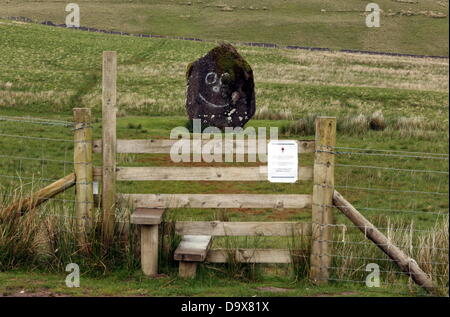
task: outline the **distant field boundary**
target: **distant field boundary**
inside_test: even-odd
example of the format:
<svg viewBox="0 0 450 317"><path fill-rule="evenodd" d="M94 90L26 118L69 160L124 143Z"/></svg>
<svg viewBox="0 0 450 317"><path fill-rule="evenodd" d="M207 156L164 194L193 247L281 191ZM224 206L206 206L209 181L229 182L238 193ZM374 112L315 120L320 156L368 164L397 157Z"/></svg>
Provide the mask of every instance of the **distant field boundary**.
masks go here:
<svg viewBox="0 0 450 317"><path fill-rule="evenodd" d="M351 53L373 55L395 56L402 57L424 58L443 59L449 59L449 56L422 55L402 53L371 51L348 49L334 49L318 47L301 46L293 45L283 46L272 43L250 42L234 42L230 41L231 43L244 46L286 49L295 50L323 51L336 52ZM162 35L140 34L134 34L125 32L110 30L104 30L91 27L82 26L78 28L71 28L82 31L93 32L126 36L132 36L146 38L158 38L182 40L188 41L207 42L213 43L223 41L221 40L209 40L191 37L166 36ZM11 20L45 25L49 26L67 28L66 24L56 24L51 21L38 22L26 17L0 17L0 19Z"/></svg>

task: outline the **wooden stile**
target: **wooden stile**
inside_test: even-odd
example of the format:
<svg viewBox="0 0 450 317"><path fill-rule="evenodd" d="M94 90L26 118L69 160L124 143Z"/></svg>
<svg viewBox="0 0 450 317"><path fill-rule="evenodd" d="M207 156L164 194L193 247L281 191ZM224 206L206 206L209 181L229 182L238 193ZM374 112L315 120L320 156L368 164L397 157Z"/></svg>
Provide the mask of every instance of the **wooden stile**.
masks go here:
<svg viewBox="0 0 450 317"><path fill-rule="evenodd" d="M116 52L108 51L103 52L103 69L102 124L102 143L103 163L102 167L103 171L102 178L102 202L103 214L102 231L103 241L105 246L109 245L113 236L115 219L116 191L116 97L117 57Z"/></svg>
<svg viewBox="0 0 450 317"><path fill-rule="evenodd" d="M179 273L182 277L195 277L197 263L205 260L215 263L228 262L231 252L234 261L248 263L291 263L293 258L292 250L280 249L239 249L234 251L221 249L210 250L212 236L285 236L312 235L311 274L312 281L319 282L328 279L328 271L322 269L329 266L328 249L327 240L331 240L331 230L327 225L332 223L331 212L332 194L334 183L334 151L336 125L335 118L319 117L316 121L316 140L298 141L299 153L315 153L314 167L300 166L298 177L300 181L314 180L313 195L297 194L280 195L242 194L121 194L121 198L138 208L131 218L131 222L141 227L141 263L144 274L151 276L158 273L159 226L165 208L218 208L222 209L243 208L301 209L313 207L313 223L279 222L176 222L176 233L184 236L175 254L175 259L180 260ZM107 248L114 232L116 197L116 181L267 181L267 166L237 167L116 167L116 153L169 154L175 143L179 149L182 142L190 142L190 153L198 154L198 148L191 144L192 140L166 140L162 139L138 140L116 140L116 52L103 52L103 80L102 139L93 142L93 152L103 154L103 164L101 169L97 168L93 170L94 178L102 181L101 203L103 210L103 218L102 229L104 244ZM258 146L251 147L247 138L242 148L237 140L233 140L233 155L246 154L254 154ZM217 142L209 140L201 140L202 145L213 145L214 150L224 147L228 140ZM299 250L294 250L294 257L299 257ZM301 257L307 258L304 250Z"/></svg>
<svg viewBox="0 0 450 317"><path fill-rule="evenodd" d="M317 284L327 283L329 276L328 268L331 267L331 259L329 250L332 237L332 228L328 225L333 223L332 210L332 199L334 187L334 165L335 159L334 150L336 139L336 118L332 117L318 117L316 120L316 134L314 168L314 183L312 199L312 239L310 263L310 277L313 282Z"/></svg>

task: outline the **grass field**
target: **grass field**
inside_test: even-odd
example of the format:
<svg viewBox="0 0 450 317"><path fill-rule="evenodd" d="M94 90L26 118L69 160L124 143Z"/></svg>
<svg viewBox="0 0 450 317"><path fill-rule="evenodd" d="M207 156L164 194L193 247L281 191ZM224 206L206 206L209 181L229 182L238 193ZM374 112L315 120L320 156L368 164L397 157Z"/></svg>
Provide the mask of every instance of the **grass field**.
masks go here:
<svg viewBox="0 0 450 317"><path fill-rule="evenodd" d="M283 137L312 139L314 133L308 126L312 115L336 115L339 123L337 141L339 147L430 153L448 153L448 60L423 59L324 52L292 51L241 46L237 48L254 69L258 118L249 122L248 126L263 127L276 126L282 128ZM185 81L184 73L188 63L205 54L214 44L162 39L145 39L92 33L0 20L1 43L0 78L0 116L27 116L72 121L72 107L91 107L95 118L94 127L95 139L101 135L101 51L118 50L118 139L168 138L171 128L186 125L184 105ZM166 295L249 295L311 296L329 293L336 296L367 296L374 295L397 296L423 294L396 274L388 273L383 277L388 286L376 290L364 288L357 283L336 282L324 287L309 287L304 276L293 278L291 268L266 267L248 283L248 277L216 267L204 268L198 280L190 282L177 279L174 268L169 266L160 280L146 280L136 270L136 259L129 250L123 255L87 259L78 257L75 249L63 244L50 250L51 260L43 264L29 252L35 246L32 242L17 253L24 257L13 257L14 253L0 252L0 270L9 270L0 274L0 293L15 294L25 288L27 292L46 292L79 295ZM446 262L447 266L426 268L444 286L448 285L448 200L446 194L448 186L448 159L418 159L412 155L395 156L357 155L342 154L337 157L338 164L374 166L398 169L384 170L337 166L336 184L345 197L359 208L366 208L366 214L378 227L404 230L399 233L392 232L392 239L409 250L416 259ZM12 121L0 121L0 188L3 205L10 200L7 195L17 186L19 177L24 192L69 173L72 164L46 160L72 161L73 132L69 127L22 124ZM121 182L119 192L157 193L311 193L312 182L300 182L296 184L199 182ZM185 210L169 210L168 219L267 221L275 220L310 221L311 213L307 210ZM348 232L339 231L336 238L336 254L387 259L382 253L372 245L357 245L363 241L361 234L350 228L348 221L336 212L336 222L349 225ZM87 289L71 290L63 288L64 265L75 260L84 264ZM168 166L172 164L168 155L118 155L118 166ZM333 272L333 277L340 280L363 280L365 260L344 261L336 260L333 265L344 269ZM50 219L52 214L70 215L72 206L54 201L44 208L47 223L57 236L68 238ZM289 247L289 242L274 238L231 241L236 246ZM380 131L368 128L368 121L378 112L382 113L386 128ZM277 293L254 290L258 287L284 287L290 290ZM423 245L447 250L425 255L418 246ZM380 266L387 272L396 272L395 266L380 259ZM41 137L62 141L24 139L6 135ZM300 157L300 164L311 165L312 155ZM0 247L8 250L7 235L0 236ZM426 231L410 238L401 232ZM443 171L443 174L414 172L410 170ZM73 199L73 190L59 197ZM217 239L216 246L226 245L229 241ZM360 188L386 189L382 192L367 191ZM115 267L126 269L126 273L116 272ZM102 268L103 261L115 269ZM24 267L35 272L29 277ZM124 291L117 283L127 283ZM62 228L70 229L70 223L64 223ZM384 209L373 213L369 208ZM49 271L42 274L43 265ZM97 165L101 157L95 156ZM404 213L391 210L411 211ZM106 275L98 277L99 271Z"/></svg>
<svg viewBox="0 0 450 317"><path fill-rule="evenodd" d="M204 39L236 41L266 42L287 45L326 47L334 49L358 49L404 53L448 56L448 3L444 1L430 0L423 0L410 3L403 1L381 0L377 1L382 11L381 28L366 28L363 10L370 1L352 0L339 1L309 0L302 1L288 0L281 1L271 0L256 1L228 0L183 1L179 0L160 1L148 0L101 0L97 1L79 0L81 12L81 25L86 26L127 32L175 36L196 37ZM58 23L65 23L65 1L27 0L0 0L0 16L24 16L40 22L49 20Z"/></svg>

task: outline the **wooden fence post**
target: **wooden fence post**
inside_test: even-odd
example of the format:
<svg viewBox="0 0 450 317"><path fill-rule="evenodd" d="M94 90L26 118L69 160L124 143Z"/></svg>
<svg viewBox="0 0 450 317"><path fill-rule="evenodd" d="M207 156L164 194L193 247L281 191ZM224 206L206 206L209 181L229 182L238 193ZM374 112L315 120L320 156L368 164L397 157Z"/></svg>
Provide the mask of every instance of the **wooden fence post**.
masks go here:
<svg viewBox="0 0 450 317"><path fill-rule="evenodd" d="M74 166L76 182L76 194L75 201L76 215L79 239L79 242L84 250L86 247L86 230L90 228L93 215L94 198L93 197L93 165L92 161L93 155L93 145L91 119L91 109L87 108L73 108L75 126L74 139Z"/></svg>
<svg viewBox="0 0 450 317"><path fill-rule="evenodd" d="M330 248L332 237L332 228L329 224L333 224L332 205L332 200L334 189L334 172L336 132L336 118L332 117L317 117L315 127L316 131L315 142L314 175L314 182L312 202L312 239L310 263L310 278L316 284L328 283L329 273L328 269L331 265Z"/></svg>
<svg viewBox="0 0 450 317"><path fill-rule="evenodd" d="M355 224L366 237L372 241L386 254L400 267L400 269L413 279L417 284L433 294L439 296L440 294L438 289L434 286L433 282L419 266L416 261L408 256L400 249L395 245L381 232L370 222L352 205L338 192L334 190L333 202L336 207Z"/></svg>
<svg viewBox="0 0 450 317"><path fill-rule="evenodd" d="M115 217L116 193L116 88L117 66L117 56L115 51L104 51L103 56L102 107L102 151L103 155L102 182L102 203L103 213L102 232L103 242L106 247L111 243L114 231Z"/></svg>

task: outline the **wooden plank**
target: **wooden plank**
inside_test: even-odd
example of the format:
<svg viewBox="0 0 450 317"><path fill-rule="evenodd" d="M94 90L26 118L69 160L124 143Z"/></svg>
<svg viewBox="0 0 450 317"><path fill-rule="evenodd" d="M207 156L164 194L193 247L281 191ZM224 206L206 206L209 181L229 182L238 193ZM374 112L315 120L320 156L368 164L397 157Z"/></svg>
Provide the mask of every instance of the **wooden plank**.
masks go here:
<svg viewBox="0 0 450 317"><path fill-rule="evenodd" d="M262 166L258 167L116 167L118 181L207 181L267 181L267 166ZM299 169L298 179L302 181L312 180L313 176L313 166L301 166ZM96 167L94 174L96 179L100 179L101 173L101 169Z"/></svg>
<svg viewBox="0 0 450 317"><path fill-rule="evenodd" d="M93 214L94 205L93 190L93 175L92 152L92 137L91 114L91 108L73 108L75 125L74 134L74 168L77 182L76 183L75 209L78 231L78 237L81 245L85 245L86 231L91 225L91 221Z"/></svg>
<svg viewBox="0 0 450 317"><path fill-rule="evenodd" d="M122 194L123 199L133 204L137 207L158 208L300 208L311 208L311 195L292 194L276 195L252 194Z"/></svg>
<svg viewBox="0 0 450 317"><path fill-rule="evenodd" d="M102 201L103 215L102 230L103 242L106 247L110 244L113 235L115 218L116 190L116 88L117 66L117 57L116 52L107 51L103 53L103 81L102 85L103 89L102 102L102 144L103 162L102 166L103 170L102 177Z"/></svg>
<svg viewBox="0 0 450 317"><path fill-rule="evenodd" d="M181 261L179 264L179 277L184 278L194 278L196 274L197 264L197 262L189 262Z"/></svg>
<svg viewBox="0 0 450 317"><path fill-rule="evenodd" d="M75 185L76 179L75 173L72 173L67 176L41 189L34 193L30 196L16 201L1 211L0 215L4 214L8 214L12 212L16 212L19 214L23 214L35 208L58 194Z"/></svg>
<svg viewBox="0 0 450 317"><path fill-rule="evenodd" d="M231 222L209 221L177 221L175 225L177 234L182 235L198 235L221 236L284 236L307 235L311 235L311 223L281 222Z"/></svg>
<svg viewBox="0 0 450 317"><path fill-rule="evenodd" d="M332 229L328 224L333 224L332 207L332 198L334 187L334 169L335 155L333 154L336 141L336 118L332 117L318 117L316 120L316 150L314 162L314 179L312 213L312 235L310 277L313 283L319 284L328 283L329 273L328 267L331 267L330 246L328 241L332 241Z"/></svg>
<svg viewBox="0 0 450 317"><path fill-rule="evenodd" d="M184 261L193 262L191 261L199 262L203 262L205 259L212 242L212 237L205 235L184 235L179 245L175 251L174 255L174 259L178 261Z"/></svg>
<svg viewBox="0 0 450 317"><path fill-rule="evenodd" d="M162 222L164 211L166 209L144 208L137 208L133 214L131 216L130 222L134 224L143 225L154 225L152 224L158 225Z"/></svg>
<svg viewBox="0 0 450 317"><path fill-rule="evenodd" d="M428 278L427 274L420 268L415 260L409 257L400 249L396 246L370 222L362 215L357 211L355 207L348 202L341 194L334 190L333 199L333 204L357 226L364 235L372 241L398 265L400 269L413 279L417 284L433 294L436 290L433 284L432 280Z"/></svg>
<svg viewBox="0 0 450 317"><path fill-rule="evenodd" d="M227 263L231 261L239 263L266 263L283 264L292 262L291 251L292 250L286 249L221 249L211 249L208 253L205 262L214 263Z"/></svg>
<svg viewBox="0 0 450 317"><path fill-rule="evenodd" d="M117 153L138 153L161 154L166 154L170 153L171 148L175 142L179 142L181 140L163 139L148 139L144 140L117 140ZM298 140L298 153L313 153L315 148L315 140ZM94 153L102 153L102 140L94 140ZM202 140L202 146L211 141L209 140ZM254 153L254 151L248 151L247 146L245 149L245 153ZM222 148L226 142L222 141ZM190 140L186 140L186 142L193 142ZM196 148L191 146L191 149Z"/></svg>
<svg viewBox="0 0 450 317"><path fill-rule="evenodd" d="M153 276L158 274L158 260L159 240L158 225L141 225L141 264L143 272L146 276Z"/></svg>

